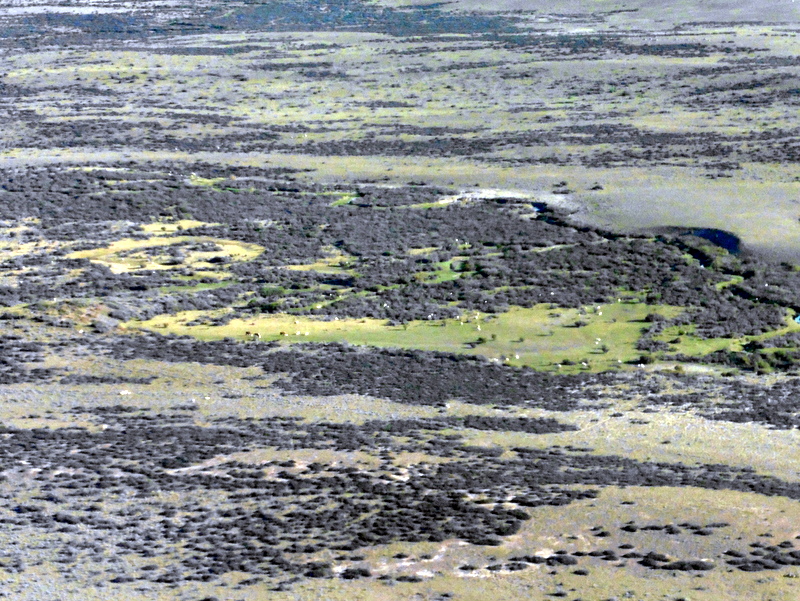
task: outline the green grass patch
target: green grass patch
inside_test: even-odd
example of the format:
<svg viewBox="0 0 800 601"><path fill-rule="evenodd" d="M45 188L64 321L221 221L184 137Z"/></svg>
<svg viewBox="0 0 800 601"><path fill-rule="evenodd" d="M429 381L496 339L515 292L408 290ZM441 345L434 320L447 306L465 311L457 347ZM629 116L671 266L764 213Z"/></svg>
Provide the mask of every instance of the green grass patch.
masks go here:
<svg viewBox="0 0 800 601"><path fill-rule="evenodd" d="M794 316L791 312L787 314L784 327L759 335L745 336L738 338L700 338L694 334L695 325L675 326L666 329L654 339L673 344L675 352L694 357L700 357L716 351L722 351L741 352L746 344L750 342L761 342L769 349L771 339L789 333L800 331L800 324L794 321Z"/></svg>
<svg viewBox="0 0 800 601"><path fill-rule="evenodd" d="M716 290L721 290L725 288L742 282L745 279L741 276L733 276L731 279L726 281L715 284Z"/></svg>
<svg viewBox="0 0 800 601"><path fill-rule="evenodd" d="M643 320L649 313L656 312L669 316L679 314L680 308L641 304L614 303L602 306L600 310L552 309L547 303L530 308L515 308L498 315L467 313L459 319L413 321L405 325L389 325L387 321L374 319L325 319L284 314L261 315L248 319L234 319L222 326L186 325L194 319L222 315L224 311L209 312L187 311L172 315L160 315L144 322L129 322L126 327L152 329L160 332L194 336L200 339L211 340L228 337L247 340L246 331L258 332L263 340L280 340L288 342L345 342L366 346L411 348L480 355L512 365L525 365L539 369L570 371L588 370L599 371L619 367L621 363L634 360L641 354L634 346L646 324ZM565 359L576 364L571 366L563 364ZM577 322L583 323L582 327L574 327Z"/></svg>
<svg viewBox="0 0 800 601"><path fill-rule="evenodd" d="M343 206L349 204L355 199L358 198L358 194L347 192L349 193L336 193L340 196L338 199L330 203L330 207Z"/></svg>
<svg viewBox="0 0 800 601"><path fill-rule="evenodd" d="M466 274L452 269L453 263L452 259L447 261L439 262L433 265L434 269L431 271L423 271L415 273L415 278L420 281L431 283L438 283L458 279Z"/></svg>
<svg viewBox="0 0 800 601"><path fill-rule="evenodd" d="M195 175L197 174L192 173L189 178L189 181L192 185L206 187L218 187L218 185L224 182L229 181L227 177L207 178L202 177Z"/></svg>

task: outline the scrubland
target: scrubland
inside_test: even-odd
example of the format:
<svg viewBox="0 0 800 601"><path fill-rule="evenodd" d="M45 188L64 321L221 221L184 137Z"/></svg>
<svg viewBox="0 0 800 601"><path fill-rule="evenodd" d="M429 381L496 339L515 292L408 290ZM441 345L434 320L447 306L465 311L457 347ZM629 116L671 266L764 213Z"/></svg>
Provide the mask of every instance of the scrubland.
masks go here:
<svg viewBox="0 0 800 601"><path fill-rule="evenodd" d="M800 378L798 103L798 12L791 3L626 2L498 2L335 1L323 2L136 3L0 3L0 459L0 594L15 599L353 600L618 599L795 600L800 576Z"/></svg>

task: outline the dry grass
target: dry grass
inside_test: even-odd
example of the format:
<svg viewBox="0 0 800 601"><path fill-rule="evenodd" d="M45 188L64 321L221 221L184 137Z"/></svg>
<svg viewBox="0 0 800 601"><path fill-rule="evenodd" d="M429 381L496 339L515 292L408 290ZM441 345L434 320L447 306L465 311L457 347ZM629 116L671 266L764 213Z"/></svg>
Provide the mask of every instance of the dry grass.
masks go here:
<svg viewBox="0 0 800 601"><path fill-rule="evenodd" d="M264 248L258 245L204 236L183 236L163 237L167 232L166 225L159 225L162 231L147 240L124 239L116 241L104 248L79 251L69 254L67 258L86 259L108 267L115 274L149 270L164 270L187 266L203 269L210 269L215 266L207 261L215 257L224 257L230 261L241 262L251 260L263 252ZM216 244L221 249L210 251L191 251L177 264L168 264L170 256L167 252L156 254L153 250L183 243L204 243Z"/></svg>

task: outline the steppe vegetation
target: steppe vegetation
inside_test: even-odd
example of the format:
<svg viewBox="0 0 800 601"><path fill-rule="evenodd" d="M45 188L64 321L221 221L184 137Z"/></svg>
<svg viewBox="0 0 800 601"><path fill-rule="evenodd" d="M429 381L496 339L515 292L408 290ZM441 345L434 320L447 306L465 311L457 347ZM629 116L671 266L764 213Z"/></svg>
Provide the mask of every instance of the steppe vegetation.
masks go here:
<svg viewBox="0 0 800 601"><path fill-rule="evenodd" d="M788 0L757 9L734 2L579 2L425 2L393 0L159 3L19 3L0 0L0 498L0 595L15 599L111 600L512 599L795 600L800 589L800 267L797 245L800 192L798 11Z"/></svg>

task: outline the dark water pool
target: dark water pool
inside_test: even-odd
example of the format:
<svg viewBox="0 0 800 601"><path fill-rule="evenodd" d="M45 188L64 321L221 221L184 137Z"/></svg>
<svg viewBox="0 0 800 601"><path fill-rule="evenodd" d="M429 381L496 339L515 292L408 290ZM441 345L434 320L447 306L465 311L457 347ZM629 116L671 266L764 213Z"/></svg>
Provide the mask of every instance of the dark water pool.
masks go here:
<svg viewBox="0 0 800 601"><path fill-rule="evenodd" d="M690 230L685 233L690 234L707 240L733 254L738 254L741 249L741 242L739 238L732 233L721 230L709 228L699 228Z"/></svg>

